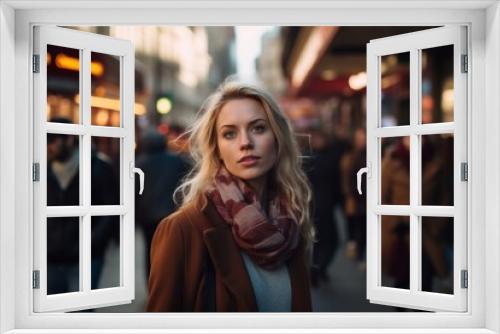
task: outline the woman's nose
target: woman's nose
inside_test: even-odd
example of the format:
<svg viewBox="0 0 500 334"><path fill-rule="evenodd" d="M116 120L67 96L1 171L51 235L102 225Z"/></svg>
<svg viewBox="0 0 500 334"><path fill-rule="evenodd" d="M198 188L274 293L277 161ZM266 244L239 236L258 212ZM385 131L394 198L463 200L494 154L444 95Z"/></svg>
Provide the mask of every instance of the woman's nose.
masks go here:
<svg viewBox="0 0 500 334"><path fill-rule="evenodd" d="M253 147L253 141L251 137L248 133L244 132L242 132L242 135L240 139L240 146L242 150L249 149Z"/></svg>

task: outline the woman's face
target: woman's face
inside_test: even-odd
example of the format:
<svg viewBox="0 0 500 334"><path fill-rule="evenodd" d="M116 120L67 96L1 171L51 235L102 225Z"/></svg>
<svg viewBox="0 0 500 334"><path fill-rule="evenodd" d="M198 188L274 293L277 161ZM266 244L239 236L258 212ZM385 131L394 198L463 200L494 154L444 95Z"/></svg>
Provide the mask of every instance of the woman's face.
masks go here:
<svg viewBox="0 0 500 334"><path fill-rule="evenodd" d="M217 144L219 155L228 171L233 175L246 181L256 190L260 190L265 181L266 173L272 168L276 161L277 150L275 137L270 127L266 113L260 103L250 98L229 100L222 108L219 113L216 123L217 137Z"/></svg>

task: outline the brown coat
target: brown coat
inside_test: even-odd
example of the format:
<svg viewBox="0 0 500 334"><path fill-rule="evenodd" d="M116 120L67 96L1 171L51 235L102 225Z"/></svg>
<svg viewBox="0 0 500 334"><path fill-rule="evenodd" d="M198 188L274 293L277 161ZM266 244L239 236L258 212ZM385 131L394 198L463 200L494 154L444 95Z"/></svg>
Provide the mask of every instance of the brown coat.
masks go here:
<svg viewBox="0 0 500 334"><path fill-rule="evenodd" d="M204 297L205 279L205 256L210 256L215 272L215 307L217 312L257 312L257 305L251 282L238 247L233 238L229 225L224 222L209 200L203 198L199 204L192 203L164 219L159 225L153 238L151 250L151 269L149 281L149 297L146 311L157 312L201 312L207 310ZM306 312L311 311L310 287L304 247L300 245L287 263L290 276L292 295L292 312Z"/></svg>

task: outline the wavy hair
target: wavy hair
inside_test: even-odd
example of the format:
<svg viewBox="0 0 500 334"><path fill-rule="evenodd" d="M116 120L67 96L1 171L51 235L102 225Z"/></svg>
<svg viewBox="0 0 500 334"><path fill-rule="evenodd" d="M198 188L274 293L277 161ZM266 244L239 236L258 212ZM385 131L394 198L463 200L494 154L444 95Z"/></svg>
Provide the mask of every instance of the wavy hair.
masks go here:
<svg viewBox="0 0 500 334"><path fill-rule="evenodd" d="M310 249L315 236L314 228L311 221L309 207L312 195L308 180L302 169L299 146L295 139L288 119L284 116L275 100L268 94L258 87L234 81L225 81L218 88L203 104L198 113L197 119L189 131L188 129L190 150L194 163L194 167L175 191L174 197L182 196L182 207L193 201L198 201L204 194L204 190L212 181L222 162L218 156L216 129L216 120L222 108L229 100L249 98L260 103L266 114L277 144L277 157L275 165L269 172L269 177L273 192L287 199L293 211L299 214L298 223L307 248Z"/></svg>

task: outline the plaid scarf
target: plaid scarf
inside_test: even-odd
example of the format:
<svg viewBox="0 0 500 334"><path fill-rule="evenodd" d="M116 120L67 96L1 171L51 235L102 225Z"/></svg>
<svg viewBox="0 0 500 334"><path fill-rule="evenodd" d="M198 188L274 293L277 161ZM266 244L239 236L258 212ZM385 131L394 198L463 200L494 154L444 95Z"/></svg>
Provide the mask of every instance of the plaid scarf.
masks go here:
<svg viewBox="0 0 500 334"><path fill-rule="evenodd" d="M207 189L206 193L226 223L232 227L232 233L237 244L258 265L267 269L275 269L289 259L299 240L299 228L297 220L284 199L276 197L272 198L269 204L269 217L267 217L254 191L242 180L231 175L223 165L219 170L211 186Z"/></svg>

